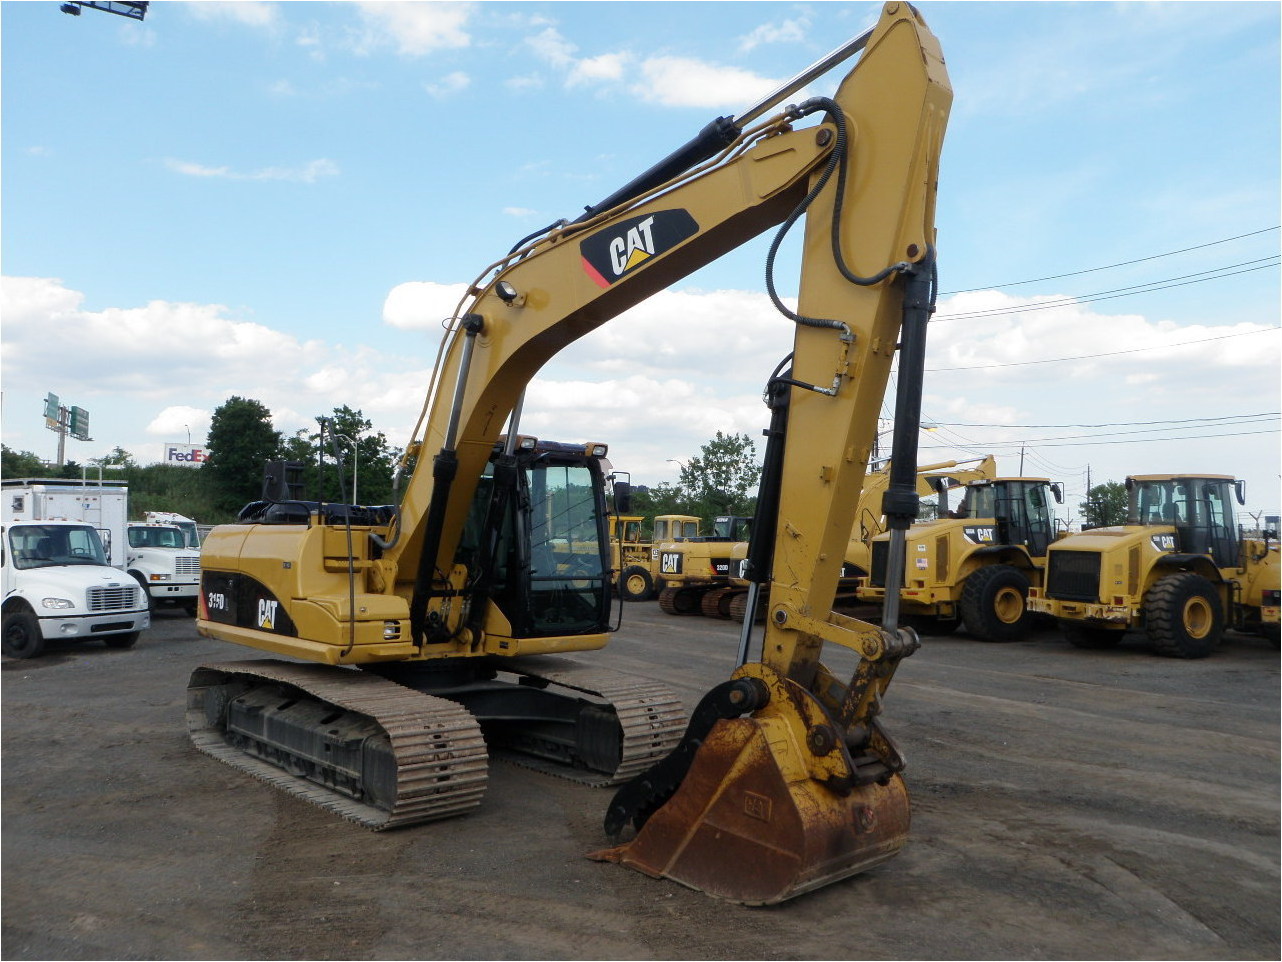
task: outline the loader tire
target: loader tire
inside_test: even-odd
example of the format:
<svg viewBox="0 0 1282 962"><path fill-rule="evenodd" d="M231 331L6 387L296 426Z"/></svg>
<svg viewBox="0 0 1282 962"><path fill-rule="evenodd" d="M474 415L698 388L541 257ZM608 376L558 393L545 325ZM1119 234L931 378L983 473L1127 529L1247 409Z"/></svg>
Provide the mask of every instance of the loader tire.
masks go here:
<svg viewBox="0 0 1282 962"><path fill-rule="evenodd" d="M1219 594L1209 580L1193 572L1178 572L1160 579L1148 592L1144 601L1146 631L1155 652L1164 656L1193 659L1207 657L1224 634L1224 614Z"/></svg>
<svg viewBox="0 0 1282 962"><path fill-rule="evenodd" d="M624 568L619 581L619 590L622 600L637 602L649 600L654 592L654 586L653 579L648 570L638 565L632 565Z"/></svg>
<svg viewBox="0 0 1282 962"><path fill-rule="evenodd" d="M38 657L43 651L45 643L38 620L34 613L25 609L4 613L0 646L4 656L19 659Z"/></svg>
<svg viewBox="0 0 1282 962"><path fill-rule="evenodd" d="M1007 565L993 565L977 569L968 576L963 586L958 607L963 621L971 634L985 641L1005 642L1018 640L1026 635L1031 623L1031 615L1027 606L1029 583L1027 576L1017 568Z"/></svg>
<svg viewBox="0 0 1282 962"><path fill-rule="evenodd" d="M1071 621L1059 621L1061 632L1067 641L1074 646L1083 649L1097 650L1114 647L1119 644L1126 631L1105 628Z"/></svg>

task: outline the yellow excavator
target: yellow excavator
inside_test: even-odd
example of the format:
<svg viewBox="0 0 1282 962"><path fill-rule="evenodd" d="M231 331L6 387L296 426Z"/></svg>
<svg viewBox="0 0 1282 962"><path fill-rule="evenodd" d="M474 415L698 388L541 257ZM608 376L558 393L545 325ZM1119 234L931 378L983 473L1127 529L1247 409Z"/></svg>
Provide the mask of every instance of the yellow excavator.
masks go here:
<svg viewBox="0 0 1282 962"><path fill-rule="evenodd" d="M893 591L880 626L839 615L832 603L892 364L899 356L892 474L883 507L899 549L918 506L914 475L926 328L937 290L934 216L939 157L952 96L939 43L910 3L890 2L874 26L740 115L716 119L698 137L570 223L559 222L523 241L480 274L446 331L410 454L416 468L391 515L351 505L281 504L212 531L203 548L201 634L291 658L200 665L188 685L188 725L197 746L225 761L377 829L464 813L480 803L490 753L509 752L621 786L605 810L604 834L620 843L592 855L746 905L776 903L880 864L904 846L910 820L903 759L880 724L879 712L896 665L919 646L914 632L897 627ZM766 291L795 333L793 349L766 379L770 426L751 559L769 575L769 613L755 659L745 632L737 670L700 701L683 732L670 692L555 656L601 648L611 627L605 445L553 443L519 433L524 387L559 350L632 306L773 226L779 228L766 259ZM796 309L784 305L772 276L779 246L797 221L805 224ZM861 56L832 96L787 103L792 94L855 53ZM837 679L819 660L825 643L854 651L859 665L848 680Z"/></svg>

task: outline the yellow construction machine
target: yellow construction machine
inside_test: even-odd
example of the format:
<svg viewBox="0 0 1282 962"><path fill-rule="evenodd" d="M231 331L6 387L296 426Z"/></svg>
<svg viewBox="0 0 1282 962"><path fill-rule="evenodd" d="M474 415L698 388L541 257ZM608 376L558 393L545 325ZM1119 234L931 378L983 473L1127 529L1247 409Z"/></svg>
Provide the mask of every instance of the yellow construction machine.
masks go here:
<svg viewBox="0 0 1282 962"><path fill-rule="evenodd" d="M847 547L834 605L839 608L857 602L856 592L859 580L868 575L871 538L885 530L885 519L881 512L881 504L890 479L889 464L884 462L869 471L859 497L855 520ZM700 598L697 610L708 617L720 617L743 622L746 616L747 596L752 579L746 570L749 542L745 540L729 546L724 566L728 571L728 583L714 586ZM991 455L972 467L960 467L974 462L949 461L918 467L916 491L921 498L937 493L945 509L948 491L970 480L989 477L996 471ZM758 599L757 616L765 599ZM687 612L666 610L679 614Z"/></svg>
<svg viewBox="0 0 1282 962"><path fill-rule="evenodd" d="M714 517L711 535L686 540L679 543L664 543L656 545L661 583L659 598L660 609L671 615L681 615L701 612L713 616L725 616L725 612L718 610L718 604L730 586L732 553L736 544L747 542L751 532L752 517L727 515Z"/></svg>
<svg viewBox="0 0 1282 962"><path fill-rule="evenodd" d="M619 583L620 596L627 601L645 601L653 597L656 590L662 590L664 583L663 570L668 561L664 555L664 547L676 543L700 540L700 518L690 515L657 515L653 521L652 538L644 544L644 555L629 556L621 571Z"/></svg>
<svg viewBox="0 0 1282 962"><path fill-rule="evenodd" d="M518 751L614 782L641 767L606 807L606 836L636 835L594 856L744 904L776 903L861 871L892 857L906 841L910 813L901 757L878 719L892 674L919 641L889 610L881 626L841 616L831 607L892 364L898 359L894 466L883 508L899 545L917 509L914 473L926 328L937 290L934 216L939 156L952 97L939 44L910 3L890 2L875 26L738 116L717 119L690 143L577 218L527 238L480 274L447 329L411 453L417 466L391 518L353 506L297 504L214 530L204 544L200 632L290 659L201 665L190 680L187 720L197 745L220 758L369 825L382 828L467 812L480 802L490 751ZM767 256L765 288L794 332L793 349L766 378L770 425L754 536L760 571L770 571L770 611L756 659L745 637L736 671L701 700L683 734L673 738L674 699L659 686L545 657L601 648L611 627L603 444L554 444L518 433L524 387L558 350L772 226L780 228ZM789 309L775 289L774 265L782 238L797 221L804 224L797 303ZM792 94L856 52L860 59L832 95L789 105ZM825 644L845 647L859 657L852 678L840 681L819 660Z"/></svg>
<svg viewBox="0 0 1282 962"><path fill-rule="evenodd" d="M1033 623L1027 600L1031 587L1041 585L1047 550L1057 533L1050 500L1062 501L1062 487L1044 478L995 478L967 483L959 506L947 517L913 526L908 532L900 594L900 619L921 634L950 634L963 620L970 635L986 641L1015 641L1025 636ZM890 540L884 534L872 540L871 571L858 590L860 600L883 605L889 595Z"/></svg>
<svg viewBox="0 0 1282 962"><path fill-rule="evenodd" d="M1118 644L1128 629L1143 629L1155 653L1172 657L1201 658L1210 654L1228 628L1278 638L1280 567L1277 532L1267 530L1259 537L1244 537L1235 521L1234 500L1244 504L1244 482L1224 475L1138 475L1127 478L1128 517L1125 525L1090 529L1064 537L1051 546L1045 588L1033 592L1029 602L1031 610L1055 617L1068 641L1081 648L1106 648Z"/></svg>

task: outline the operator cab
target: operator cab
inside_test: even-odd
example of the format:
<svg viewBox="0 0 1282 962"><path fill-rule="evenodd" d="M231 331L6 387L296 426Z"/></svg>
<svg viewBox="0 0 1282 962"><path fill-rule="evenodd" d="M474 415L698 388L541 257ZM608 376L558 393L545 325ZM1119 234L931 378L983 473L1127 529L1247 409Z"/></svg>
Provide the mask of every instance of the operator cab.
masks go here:
<svg viewBox="0 0 1282 962"><path fill-rule="evenodd" d="M1179 553L1209 554L1220 568L1237 564L1239 550L1236 521L1232 501L1245 504L1245 482L1228 476L1168 476L1132 476L1127 478L1128 506L1128 525L1169 526L1175 529L1174 550Z"/></svg>
<svg viewBox="0 0 1282 962"><path fill-rule="evenodd" d="M455 560L477 574L470 585L474 610L481 610L479 595L488 595L503 613L518 637L545 637L606 631L610 612L609 569L609 527L605 492L608 469L604 444L574 445L522 437L515 448L516 471L495 468L503 447L498 448L480 479Z"/></svg>
<svg viewBox="0 0 1282 962"><path fill-rule="evenodd" d="M1051 497L1062 503L1062 487L1045 479L1020 478L970 482L966 487L962 500L957 509L949 513L951 517L968 520L978 525L991 519L995 529L991 540L996 544L1023 545L1031 557L1044 557L1054 536L1054 520L1050 504Z"/></svg>

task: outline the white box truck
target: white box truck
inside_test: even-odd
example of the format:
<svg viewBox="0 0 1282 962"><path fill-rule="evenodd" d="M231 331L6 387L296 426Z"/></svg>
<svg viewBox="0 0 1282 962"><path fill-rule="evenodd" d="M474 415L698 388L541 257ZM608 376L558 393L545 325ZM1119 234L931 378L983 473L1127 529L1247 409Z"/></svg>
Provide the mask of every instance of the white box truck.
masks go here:
<svg viewBox="0 0 1282 962"><path fill-rule="evenodd" d="M53 519L68 519L88 523L98 530L108 564L125 570L127 562L127 542L125 529L128 512L128 489L125 481L104 481L94 482L58 479L5 479L0 486L5 502L5 519L33 521Z"/></svg>
<svg viewBox="0 0 1282 962"><path fill-rule="evenodd" d="M198 549L189 547L186 533L175 524L144 522L127 522L126 529L128 549L126 571L144 587L153 608L163 605L180 606L192 616L196 615L200 575L200 554Z"/></svg>

